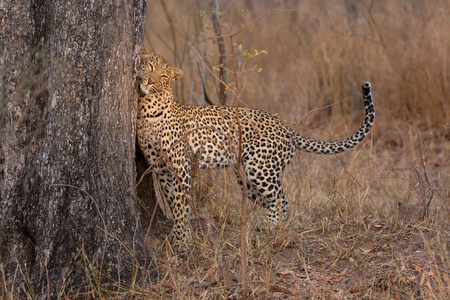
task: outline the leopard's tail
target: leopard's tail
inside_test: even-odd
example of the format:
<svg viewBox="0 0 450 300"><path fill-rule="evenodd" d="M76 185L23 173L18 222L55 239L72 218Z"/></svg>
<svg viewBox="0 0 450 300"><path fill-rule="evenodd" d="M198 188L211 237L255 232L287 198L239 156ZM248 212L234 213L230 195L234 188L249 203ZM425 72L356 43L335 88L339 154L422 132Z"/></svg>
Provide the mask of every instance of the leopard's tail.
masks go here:
<svg viewBox="0 0 450 300"><path fill-rule="evenodd" d="M365 118L361 126L355 134L345 140L333 142L321 141L306 137L294 131L292 131L296 147L303 151L320 154L336 154L350 149L361 143L363 139L367 136L374 123L375 111L371 91L371 86L370 82L365 82L362 87L362 91L365 108Z"/></svg>

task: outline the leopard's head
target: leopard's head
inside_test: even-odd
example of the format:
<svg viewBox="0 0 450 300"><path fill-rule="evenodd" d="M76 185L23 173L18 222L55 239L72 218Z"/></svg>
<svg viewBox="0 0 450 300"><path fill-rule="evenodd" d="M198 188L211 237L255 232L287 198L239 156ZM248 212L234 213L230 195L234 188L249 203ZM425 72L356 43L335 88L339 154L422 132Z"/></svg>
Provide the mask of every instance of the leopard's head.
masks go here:
<svg viewBox="0 0 450 300"><path fill-rule="evenodd" d="M144 47L142 51L141 61L140 66L140 89L142 93L147 94L161 92L165 90L170 89L170 83L183 76L183 71L180 69L175 67L171 67L164 58L159 55L153 53L148 47Z"/></svg>

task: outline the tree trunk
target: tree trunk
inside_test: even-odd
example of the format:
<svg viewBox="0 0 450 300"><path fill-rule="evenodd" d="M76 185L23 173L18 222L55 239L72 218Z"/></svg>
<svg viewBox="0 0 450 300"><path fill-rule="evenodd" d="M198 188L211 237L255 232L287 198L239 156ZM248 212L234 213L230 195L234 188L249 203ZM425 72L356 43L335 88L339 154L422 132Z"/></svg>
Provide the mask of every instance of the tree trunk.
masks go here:
<svg viewBox="0 0 450 300"><path fill-rule="evenodd" d="M142 228L134 195L135 179L135 88L136 68L142 45L146 0L120 1L79 1L27 0L15 1L3 0L0 6L0 63L1 67L0 170L0 262L4 269L8 290L24 293L36 297L61 294L65 290L75 290L91 281L97 283L109 278L118 283L131 282L134 275L142 276L145 253Z"/></svg>

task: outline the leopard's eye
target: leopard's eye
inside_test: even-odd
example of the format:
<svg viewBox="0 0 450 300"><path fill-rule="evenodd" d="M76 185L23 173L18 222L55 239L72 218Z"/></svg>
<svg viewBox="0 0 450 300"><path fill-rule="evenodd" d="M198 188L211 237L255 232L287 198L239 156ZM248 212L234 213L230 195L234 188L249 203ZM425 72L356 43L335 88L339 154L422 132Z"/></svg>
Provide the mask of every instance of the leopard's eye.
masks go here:
<svg viewBox="0 0 450 300"><path fill-rule="evenodd" d="M148 65L150 69L151 73L152 72L154 71L154 67L152 63L149 63Z"/></svg>
<svg viewBox="0 0 450 300"><path fill-rule="evenodd" d="M162 80L168 80L169 78L169 76L165 74L162 74L161 77Z"/></svg>

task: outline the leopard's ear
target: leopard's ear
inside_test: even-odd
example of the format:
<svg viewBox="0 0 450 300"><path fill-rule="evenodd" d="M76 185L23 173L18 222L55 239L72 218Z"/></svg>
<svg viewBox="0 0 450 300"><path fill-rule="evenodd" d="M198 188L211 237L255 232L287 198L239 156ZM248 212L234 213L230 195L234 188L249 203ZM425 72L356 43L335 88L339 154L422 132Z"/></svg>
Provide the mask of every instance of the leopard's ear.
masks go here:
<svg viewBox="0 0 450 300"><path fill-rule="evenodd" d="M146 46L143 46L141 52L142 52L142 56L143 58L147 58L153 55L154 55L154 54L150 47Z"/></svg>
<svg viewBox="0 0 450 300"><path fill-rule="evenodd" d="M174 80L181 78L183 75L183 71L181 69L174 67L172 67L172 68L174 75Z"/></svg>

